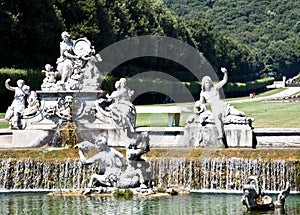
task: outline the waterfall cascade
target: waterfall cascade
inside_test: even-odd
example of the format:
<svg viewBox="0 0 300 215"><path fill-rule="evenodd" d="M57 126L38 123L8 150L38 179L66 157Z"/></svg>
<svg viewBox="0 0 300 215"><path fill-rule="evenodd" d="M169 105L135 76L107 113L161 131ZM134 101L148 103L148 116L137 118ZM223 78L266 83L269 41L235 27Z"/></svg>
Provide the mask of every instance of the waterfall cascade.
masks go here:
<svg viewBox="0 0 300 215"><path fill-rule="evenodd" d="M202 158L197 159L175 158L166 158L150 159L151 169L155 182L155 186L162 187L183 187L194 190L229 191L241 191L244 183L248 176L253 175L258 176L261 187L266 191L279 191L285 188L286 181L289 181L292 186L292 191L299 191L296 185L298 176L299 162L295 161L275 160L268 160L233 158L224 159L222 158ZM22 160L7 159L0 162L0 190L45 189L76 189L86 187L92 173L101 171L101 165L96 163L91 165L84 165L77 159L73 160L69 159L52 163L28 159Z"/></svg>
<svg viewBox="0 0 300 215"><path fill-rule="evenodd" d="M252 159L234 158L225 159L219 158L202 158L198 160L192 160L184 159L173 158L169 159L159 159L151 161L152 171L157 184L164 187L181 186L197 190L226 191L242 191L242 186L249 175L254 175L258 176L262 189L266 191L279 191L284 189L287 181L293 186L293 190L297 191L296 183L297 179L297 162L281 160L275 160L269 161Z"/></svg>
<svg viewBox="0 0 300 215"><path fill-rule="evenodd" d="M10 159L6 160L2 160L0 168L0 190L5 190L9 189L20 190L24 189L28 190L33 189L77 189L82 187L86 187L88 183L90 175L94 172L99 172L101 167L99 164L83 165L78 159L72 160L68 159L62 162L58 161L54 163L49 163L41 161L27 160L15 160Z"/></svg>

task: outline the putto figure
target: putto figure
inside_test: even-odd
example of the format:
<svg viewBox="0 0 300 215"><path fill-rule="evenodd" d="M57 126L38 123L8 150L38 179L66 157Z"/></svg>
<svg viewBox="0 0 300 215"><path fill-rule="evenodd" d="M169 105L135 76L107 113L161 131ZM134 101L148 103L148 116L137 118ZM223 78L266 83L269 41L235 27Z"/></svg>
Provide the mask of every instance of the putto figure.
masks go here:
<svg viewBox="0 0 300 215"><path fill-rule="evenodd" d="M42 73L45 73L45 77L43 81L43 85L42 83L41 88L43 91L52 91L56 90L56 78L58 74L58 72L54 70L53 66L49 65L51 64L46 64L45 66L45 70L42 70Z"/></svg>

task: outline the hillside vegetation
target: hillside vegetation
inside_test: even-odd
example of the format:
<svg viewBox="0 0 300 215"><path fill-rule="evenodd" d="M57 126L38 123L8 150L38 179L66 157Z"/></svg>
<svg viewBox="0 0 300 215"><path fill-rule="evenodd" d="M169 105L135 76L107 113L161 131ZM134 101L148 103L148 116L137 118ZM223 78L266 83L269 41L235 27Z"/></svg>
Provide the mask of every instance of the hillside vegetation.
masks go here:
<svg viewBox="0 0 300 215"><path fill-rule="evenodd" d="M300 72L300 44L299 40L300 32L300 9L298 0L200 0L164 0L165 4L179 15L188 19L207 20L215 28L213 29L227 34L241 43L256 50L257 54L263 65L262 73L269 74L273 74L277 79L281 79L283 75L288 77L292 77Z"/></svg>
<svg viewBox="0 0 300 215"><path fill-rule="evenodd" d="M59 54L59 44L61 31L68 31L74 39L81 37L87 37L95 47L97 52L113 43L127 38L142 35L156 35L172 37L185 42L201 51L218 72L221 65L227 67L231 72L232 81L250 81L259 77L258 72L264 68L255 50L232 39L227 35L215 31L210 23L204 20L186 20L168 9L161 0L45 0L41 1L37 0L15 0L13 4L8 0L2 0L0 10L0 68L6 67L25 68L36 68L41 69L47 63L54 65ZM126 77L146 69L153 69L154 65L156 70L165 72L174 71L178 73L186 69L164 59L153 58L149 59L138 59L133 62L128 62L120 66L126 69L119 69L114 75ZM188 81L190 75L183 74L179 80Z"/></svg>

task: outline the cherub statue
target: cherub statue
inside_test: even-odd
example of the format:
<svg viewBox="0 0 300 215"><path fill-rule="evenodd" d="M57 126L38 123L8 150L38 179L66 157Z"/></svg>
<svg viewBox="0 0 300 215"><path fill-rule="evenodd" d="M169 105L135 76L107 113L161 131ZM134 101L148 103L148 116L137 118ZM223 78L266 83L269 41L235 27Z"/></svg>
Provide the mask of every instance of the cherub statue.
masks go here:
<svg viewBox="0 0 300 215"><path fill-rule="evenodd" d="M46 64L45 66L45 70L42 70L42 73L45 73L45 77L43 81L43 84L41 85L41 89L51 91L53 87L55 90L56 86L56 76L58 75L58 71L54 71L53 65L52 67L50 64Z"/></svg>
<svg viewBox="0 0 300 215"><path fill-rule="evenodd" d="M29 97L28 95L27 101L28 105L24 111L24 115L27 116L31 116L35 114L39 109L40 105L40 101L38 99L37 93L35 91L31 91Z"/></svg>

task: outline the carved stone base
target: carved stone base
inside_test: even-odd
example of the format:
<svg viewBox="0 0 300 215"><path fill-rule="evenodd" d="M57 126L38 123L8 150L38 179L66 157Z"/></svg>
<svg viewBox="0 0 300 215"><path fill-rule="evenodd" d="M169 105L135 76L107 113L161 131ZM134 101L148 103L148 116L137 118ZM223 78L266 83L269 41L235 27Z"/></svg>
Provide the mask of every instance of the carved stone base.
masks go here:
<svg viewBox="0 0 300 215"><path fill-rule="evenodd" d="M190 138L189 141L189 145L193 146L197 146L220 147L224 146L222 140L218 139L218 132L214 124L208 124L204 126L199 126L199 124L194 124L187 127L188 134ZM255 137L252 128L248 125L241 125L231 124L229 125L225 125L225 134L228 146L231 147L251 147L256 148Z"/></svg>
<svg viewBox="0 0 300 215"><path fill-rule="evenodd" d="M49 143L52 139L54 135L55 131L56 130L13 130L12 133L12 142L11 146L14 148L27 148L40 147L45 145Z"/></svg>

